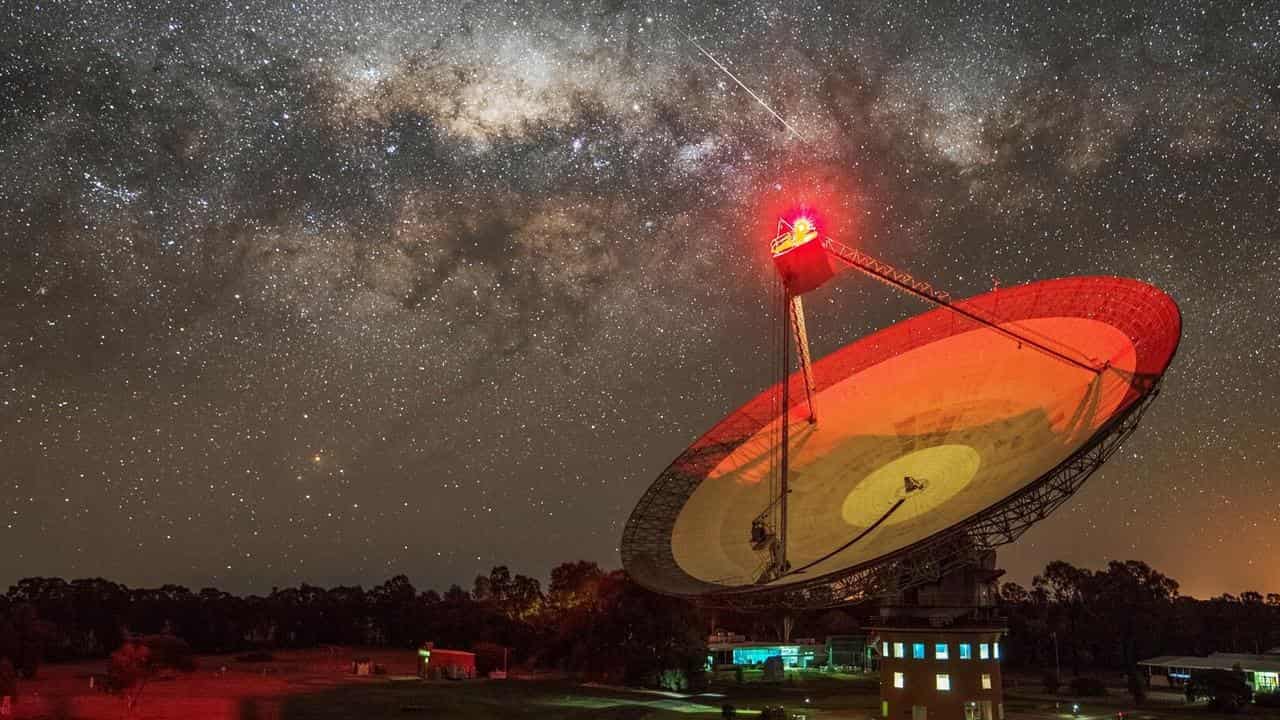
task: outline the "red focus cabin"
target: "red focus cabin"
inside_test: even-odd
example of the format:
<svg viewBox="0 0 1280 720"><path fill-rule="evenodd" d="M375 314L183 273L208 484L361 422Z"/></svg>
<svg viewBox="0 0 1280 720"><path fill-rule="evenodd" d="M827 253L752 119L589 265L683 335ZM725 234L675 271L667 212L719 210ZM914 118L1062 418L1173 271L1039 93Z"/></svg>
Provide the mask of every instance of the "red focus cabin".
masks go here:
<svg viewBox="0 0 1280 720"><path fill-rule="evenodd" d="M829 253L823 246L815 226L809 219L800 216L788 228L785 224L780 228L781 232L771 247L773 261L790 295L797 296L815 289L823 284L834 275L835 270L832 266Z"/></svg>

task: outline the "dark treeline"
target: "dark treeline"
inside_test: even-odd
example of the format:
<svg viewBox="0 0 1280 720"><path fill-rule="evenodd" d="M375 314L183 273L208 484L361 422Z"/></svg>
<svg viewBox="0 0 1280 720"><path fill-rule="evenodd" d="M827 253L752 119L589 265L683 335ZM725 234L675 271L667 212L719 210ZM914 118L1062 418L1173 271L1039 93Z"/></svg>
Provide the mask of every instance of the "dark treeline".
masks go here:
<svg viewBox="0 0 1280 720"><path fill-rule="evenodd" d="M1204 655L1214 652L1261 653L1280 645L1280 594L1249 592L1203 600L1178 595L1178 583L1139 561L1110 562L1105 569L1093 571L1055 560L1033 579L1031 589L1009 582L1001 588L1001 602L1010 627L1006 642L1006 662L1015 666L1053 668L1055 661L1054 649L1055 637L1063 676L1083 674L1095 668L1131 670L1138 661L1158 655Z"/></svg>
<svg viewBox="0 0 1280 720"><path fill-rule="evenodd" d="M143 590L99 579L26 578L0 597L0 655L29 676L43 659L56 661L104 657L122 644L127 634L180 636L199 654L343 644L412 648L430 640L440 646L483 651L507 647L513 664L574 671L621 681L652 683L663 671L675 669L695 676L705 656L705 638L712 626L762 639L780 639L784 625L793 625L792 638L856 632L861 622L875 613L872 606L815 611L789 617L704 610L640 589L620 571L605 572L592 562L571 562L553 568L548 586L501 566L475 579L471 588L418 591L403 574L371 588L341 586L327 589L309 585L275 590L268 595L240 597L210 587L195 592L177 585ZM1055 635L1064 676L1103 668L1127 670L1144 657L1163 654L1204 654L1215 651L1260 652L1280 644L1280 595L1250 592L1204 600L1178 596L1177 583L1140 562L1126 561L1095 572L1055 561L1027 588L1006 582L1000 598L1010 631L1005 643L1006 662L1014 666L1052 668Z"/></svg>
<svg viewBox="0 0 1280 720"><path fill-rule="evenodd" d="M416 648L429 641L443 647L488 651L485 660L507 648L512 664L564 669L627 682L652 683L662 670L679 669L692 673L701 665L705 632L689 605L641 589L619 571L605 573L593 562L571 562L554 568L545 591L536 579L512 574L502 565L477 578L470 590L454 585L441 594L433 590L418 591L403 574L371 588L344 586L327 589L309 585L275 590L268 595L239 597L210 587L197 591L169 585L153 589L134 589L102 579L27 578L0 597L0 658L9 658L22 675L32 676L41 660L55 661L105 657L121 645L127 635L175 634L200 653L342 645Z"/></svg>

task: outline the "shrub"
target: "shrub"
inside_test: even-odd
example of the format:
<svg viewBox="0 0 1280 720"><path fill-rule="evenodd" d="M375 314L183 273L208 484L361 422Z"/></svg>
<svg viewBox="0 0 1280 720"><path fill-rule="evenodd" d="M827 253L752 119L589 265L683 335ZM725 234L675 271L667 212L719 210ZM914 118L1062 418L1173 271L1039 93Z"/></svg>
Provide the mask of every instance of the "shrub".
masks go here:
<svg viewBox="0 0 1280 720"><path fill-rule="evenodd" d="M761 720L787 720L786 712L784 706L767 706L761 711L760 716Z"/></svg>
<svg viewBox="0 0 1280 720"><path fill-rule="evenodd" d="M195 662L190 648L185 641L170 635L153 635L129 640L110 656L106 683L107 691L124 696L128 713L132 714L148 682L157 679L163 671L178 671L189 672L195 669Z"/></svg>
<svg viewBox="0 0 1280 720"><path fill-rule="evenodd" d="M671 691L678 692L686 690L689 684L686 675L683 670L675 669L668 669L661 672L658 681L659 686L663 689Z"/></svg>
<svg viewBox="0 0 1280 720"><path fill-rule="evenodd" d="M1043 687L1045 692L1051 694L1057 694L1057 693L1061 686L1061 681L1059 675L1055 672L1054 672L1044 674L1042 681Z"/></svg>
<svg viewBox="0 0 1280 720"><path fill-rule="evenodd" d="M740 684L744 683L744 669L740 666L736 666L734 670L734 675L736 683Z"/></svg>
<svg viewBox="0 0 1280 720"><path fill-rule="evenodd" d="M1070 685L1073 696L1093 697L1102 696L1108 694L1105 685L1100 679L1093 677L1077 677L1072 679Z"/></svg>
<svg viewBox="0 0 1280 720"><path fill-rule="evenodd" d="M1200 697L1207 697L1209 708L1229 713L1239 712L1252 698L1252 690L1245 681L1242 672L1221 670L1194 671L1187 683L1186 692L1187 700L1192 701Z"/></svg>

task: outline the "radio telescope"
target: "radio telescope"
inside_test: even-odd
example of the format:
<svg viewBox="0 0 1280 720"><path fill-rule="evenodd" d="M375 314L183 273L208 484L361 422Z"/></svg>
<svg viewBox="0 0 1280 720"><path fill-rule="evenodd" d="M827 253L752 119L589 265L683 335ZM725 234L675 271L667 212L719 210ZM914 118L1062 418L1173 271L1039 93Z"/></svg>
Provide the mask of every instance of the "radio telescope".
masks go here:
<svg viewBox="0 0 1280 720"><path fill-rule="evenodd" d="M1181 333L1180 311L1168 294L1135 279L1102 276L1072 277L1003 288L957 302L930 285L820 233L811 220L780 221L771 249L777 273L775 345L778 381L716 424L668 466L641 498L626 524L621 549L624 567L637 582L659 592L730 606L809 607L845 604L935 581L1009 542L1064 503L1137 427L1175 353ZM933 309L862 338L818 360L811 360L801 296L851 268L934 305Z"/></svg>

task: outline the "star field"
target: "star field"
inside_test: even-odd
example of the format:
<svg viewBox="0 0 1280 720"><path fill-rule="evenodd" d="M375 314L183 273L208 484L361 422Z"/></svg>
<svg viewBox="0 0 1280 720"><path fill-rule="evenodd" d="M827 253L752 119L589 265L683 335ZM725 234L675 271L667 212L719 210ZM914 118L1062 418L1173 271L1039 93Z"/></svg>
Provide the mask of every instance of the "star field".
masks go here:
<svg viewBox="0 0 1280 720"><path fill-rule="evenodd" d="M1143 558L1194 594L1280 590L1280 379L1276 379L1280 310L1280 8L1273 3L1069 3L1040 8L992 3L770 3L478 2L72 3L20 0L0 12L0 582L31 575L102 576L134 585L183 584L256 592L291 583L375 583L402 571L423 587L462 582L498 563L532 575L578 557L615 567L622 523L647 484L689 441L770 382L767 242L779 211L802 201L820 210L828 233L964 297L1002 285L1075 274L1126 274L1158 285L1181 304L1183 346L1140 430L1071 503L1000 554L1013 579L1024 581L1052 558L1095 567L1110 559ZM806 298L817 355L925 308L852 275ZM799 130L792 135L682 36L696 40Z"/></svg>

